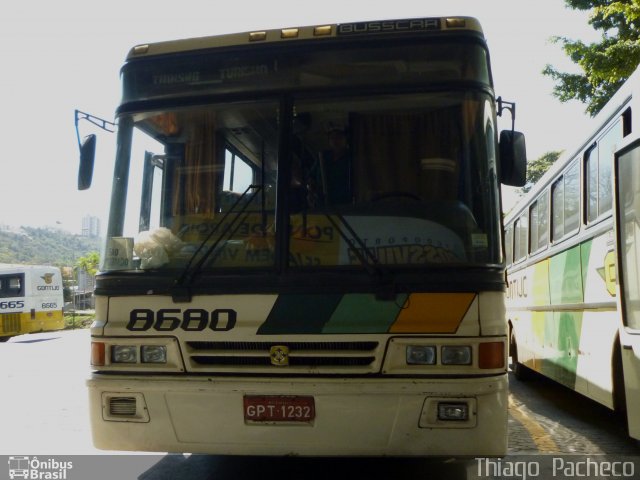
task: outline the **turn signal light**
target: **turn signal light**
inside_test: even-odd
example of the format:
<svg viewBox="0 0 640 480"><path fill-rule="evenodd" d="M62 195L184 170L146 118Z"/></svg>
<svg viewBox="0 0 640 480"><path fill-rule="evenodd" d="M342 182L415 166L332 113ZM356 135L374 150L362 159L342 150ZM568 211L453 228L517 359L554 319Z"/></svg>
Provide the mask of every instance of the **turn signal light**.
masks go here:
<svg viewBox="0 0 640 480"><path fill-rule="evenodd" d="M105 344L100 342L91 342L91 365L98 366L105 366Z"/></svg>
<svg viewBox="0 0 640 480"><path fill-rule="evenodd" d="M504 342L489 342L487 343L479 343L478 362L479 369L492 369L503 368L505 364L504 348L505 346Z"/></svg>

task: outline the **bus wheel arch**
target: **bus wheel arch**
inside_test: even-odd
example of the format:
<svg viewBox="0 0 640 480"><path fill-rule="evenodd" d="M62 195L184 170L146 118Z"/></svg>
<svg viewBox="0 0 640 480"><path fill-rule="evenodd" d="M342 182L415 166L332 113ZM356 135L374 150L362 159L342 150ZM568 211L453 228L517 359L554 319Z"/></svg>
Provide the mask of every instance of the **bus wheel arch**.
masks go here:
<svg viewBox="0 0 640 480"><path fill-rule="evenodd" d="M532 371L526 366L519 362L517 341L512 322L509 319L508 323L509 339L509 354L511 358L511 369L515 378L521 381L525 381L532 377Z"/></svg>

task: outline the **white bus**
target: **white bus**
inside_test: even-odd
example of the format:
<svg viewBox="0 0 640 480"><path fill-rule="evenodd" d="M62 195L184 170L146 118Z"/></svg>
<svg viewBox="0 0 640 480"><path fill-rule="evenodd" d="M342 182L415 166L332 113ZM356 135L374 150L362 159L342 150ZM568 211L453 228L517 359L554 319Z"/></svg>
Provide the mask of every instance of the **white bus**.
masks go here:
<svg viewBox="0 0 640 480"><path fill-rule="evenodd" d="M471 18L423 18L280 29L135 46L122 69L123 99L117 110L117 150L105 253L96 287L96 320L92 327L92 375L88 382L94 444L103 449L266 455L504 455L507 443L507 331L504 316L505 290L499 183L522 184L524 168L524 136L512 130L497 134L496 105L486 43L478 22ZM95 135L82 144L79 186L89 186ZM80 118L100 124L101 120L79 112Z"/></svg>
<svg viewBox="0 0 640 480"><path fill-rule="evenodd" d="M40 265L24 265L0 264L0 342L5 342L13 336L35 332L59 330L64 328L63 307L63 288L60 268Z"/></svg>
<svg viewBox="0 0 640 480"><path fill-rule="evenodd" d="M640 71L636 71L595 119L597 127L578 148L560 158L505 219L505 230L508 271L507 315L510 331L511 353L515 376L523 379L532 369L610 408L627 414L629 435L640 440L640 317L639 302L640 176L638 146L640 142Z"/></svg>

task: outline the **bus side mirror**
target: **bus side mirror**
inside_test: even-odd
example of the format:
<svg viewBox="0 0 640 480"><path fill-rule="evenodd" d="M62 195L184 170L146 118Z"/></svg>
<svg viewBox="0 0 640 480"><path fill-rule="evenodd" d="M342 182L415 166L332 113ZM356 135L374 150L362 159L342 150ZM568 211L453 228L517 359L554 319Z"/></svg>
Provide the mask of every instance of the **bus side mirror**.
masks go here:
<svg viewBox="0 0 640 480"><path fill-rule="evenodd" d="M96 135L90 133L83 141L80 147L80 162L78 176L78 190L87 190L91 185L95 160L96 140Z"/></svg>
<svg viewBox="0 0 640 480"><path fill-rule="evenodd" d="M526 152L525 137L523 133L510 130L505 130L500 133L499 147L500 151L500 157L501 183L511 186L520 187L524 186L526 182Z"/></svg>

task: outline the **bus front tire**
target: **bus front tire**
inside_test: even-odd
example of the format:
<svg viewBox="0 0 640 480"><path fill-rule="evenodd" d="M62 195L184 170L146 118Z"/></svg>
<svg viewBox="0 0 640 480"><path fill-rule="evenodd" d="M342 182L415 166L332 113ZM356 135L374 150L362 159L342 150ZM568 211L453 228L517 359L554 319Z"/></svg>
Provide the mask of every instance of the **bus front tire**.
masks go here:
<svg viewBox="0 0 640 480"><path fill-rule="evenodd" d="M520 381L525 381L531 378L533 372L527 367L518 361L518 354L517 343L516 339L515 334L512 329L510 336L510 340L509 349L512 364L511 369L515 378Z"/></svg>

